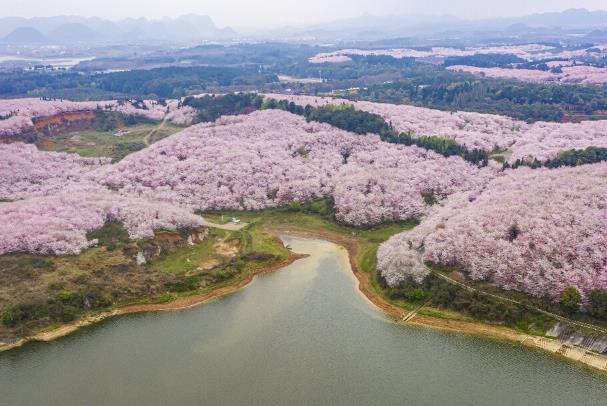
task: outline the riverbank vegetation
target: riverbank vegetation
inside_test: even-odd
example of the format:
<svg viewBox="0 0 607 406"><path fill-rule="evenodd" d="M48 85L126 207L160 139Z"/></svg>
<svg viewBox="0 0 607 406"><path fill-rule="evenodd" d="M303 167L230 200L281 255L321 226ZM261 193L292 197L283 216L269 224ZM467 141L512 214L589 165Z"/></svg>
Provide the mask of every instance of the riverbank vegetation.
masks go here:
<svg viewBox="0 0 607 406"><path fill-rule="evenodd" d="M292 255L277 238L281 233L327 239L348 248L354 271L361 273L358 278L365 295L379 298L371 300L382 307L393 306L403 315L414 312L426 317L449 322L463 322L461 329L467 331L465 326L476 321L510 328L522 333L542 336L557 320L533 310L537 302L522 294L500 290L488 284L475 284L477 288L489 293L504 294L519 301L528 301L529 305L519 305L472 292L431 274L420 283L412 281L393 287L387 285L377 267L377 253L379 246L395 235L413 229L417 222L388 223L370 227L350 227L336 222L333 201L325 199L305 204L294 203L285 207L255 211L217 211L203 213L205 219L219 223L236 216L247 223L243 229L235 232L211 228L192 244L191 232L160 232L151 240L132 242L120 224L110 223L88 236L100 240L99 245L76 256L36 256L21 254L0 257L10 279L2 284L2 337L5 342L103 311L130 305L169 304L177 299L205 294L235 284L261 269L286 262ZM543 302L547 309L588 322L601 323L591 317L602 317L605 313L605 292L597 289L591 294L588 315L570 311L550 301ZM458 277L458 272L437 266L437 270ZM144 252L145 264L138 263L139 252ZM396 313L388 307L386 311L395 318ZM13 298L11 306L5 305L8 297Z"/></svg>
<svg viewBox="0 0 607 406"><path fill-rule="evenodd" d="M98 245L74 256L47 256L20 254L0 256L0 315L2 322L0 326L0 341L9 342L45 329L103 311L138 303L166 303L181 297L208 292L245 277L256 270L289 259L290 253L274 240L273 236L256 231L228 231L216 229L183 230L179 232L160 231L152 238L133 242L120 223L108 222L104 227L88 234L88 238L98 240Z"/></svg>

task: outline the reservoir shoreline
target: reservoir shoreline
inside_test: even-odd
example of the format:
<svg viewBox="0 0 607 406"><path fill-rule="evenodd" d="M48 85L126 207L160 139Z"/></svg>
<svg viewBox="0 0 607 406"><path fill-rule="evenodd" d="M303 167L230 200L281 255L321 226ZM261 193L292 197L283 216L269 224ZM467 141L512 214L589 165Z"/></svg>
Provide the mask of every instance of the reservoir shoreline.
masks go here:
<svg viewBox="0 0 607 406"><path fill-rule="evenodd" d="M298 260L306 257L308 255L292 254L289 259L273 264L261 268L249 273L245 277L223 287L218 288L206 293L179 298L167 303L157 304L137 304L129 305L108 311L88 316L81 319L73 323L69 323L52 330L40 332L34 335L22 338L12 343L8 343L0 346L0 353L20 347L31 342L49 342L66 336L76 332L81 329L101 322L114 317L140 313L176 311L187 310L200 305L210 302L235 292L245 287L253 281L256 276L276 271L284 268Z"/></svg>
<svg viewBox="0 0 607 406"><path fill-rule="evenodd" d="M492 325L481 322L471 322L431 317L410 312L391 303L374 288L369 274L361 271L359 261L359 245L356 238L303 226L269 225L265 229L275 236L283 235L325 240L345 249L352 274L356 279L357 291L369 302L398 324L428 328L455 333L460 333L518 344L555 355L566 360L575 362L596 371L607 373L607 357L585 351L579 348L565 346L556 340L528 335L506 327ZM0 352L7 351L24 345L30 342L49 342L66 336L86 327L117 316L148 312L157 312L186 310L220 298L235 292L249 285L256 276L280 270L298 260L309 256L293 253L288 259L253 271L232 283L205 293L179 298L171 302L159 304L133 304L86 317L76 322L63 325L55 329L38 333L31 336L22 338L15 342L0 345Z"/></svg>

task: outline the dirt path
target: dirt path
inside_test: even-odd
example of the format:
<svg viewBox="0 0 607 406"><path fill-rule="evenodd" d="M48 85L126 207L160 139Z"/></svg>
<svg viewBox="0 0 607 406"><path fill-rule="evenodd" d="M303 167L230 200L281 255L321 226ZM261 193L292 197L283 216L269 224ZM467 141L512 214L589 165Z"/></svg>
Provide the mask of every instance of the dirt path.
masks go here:
<svg viewBox="0 0 607 406"><path fill-rule="evenodd" d="M158 126L154 128L144 137L143 141L146 147L148 147L150 144L150 140L153 135L164 127L166 123L166 119L164 119Z"/></svg>
<svg viewBox="0 0 607 406"><path fill-rule="evenodd" d="M478 293L484 296L493 298L498 300L523 306L523 303L513 299L488 292L484 291L462 282L454 279L442 273L432 269L426 266L422 252L418 252L418 262L429 272L452 284L459 286L469 291ZM592 330L602 334L607 334L607 329L602 328L594 325L570 319L565 317L528 304L525 305L538 312L551 317L559 321L572 325Z"/></svg>

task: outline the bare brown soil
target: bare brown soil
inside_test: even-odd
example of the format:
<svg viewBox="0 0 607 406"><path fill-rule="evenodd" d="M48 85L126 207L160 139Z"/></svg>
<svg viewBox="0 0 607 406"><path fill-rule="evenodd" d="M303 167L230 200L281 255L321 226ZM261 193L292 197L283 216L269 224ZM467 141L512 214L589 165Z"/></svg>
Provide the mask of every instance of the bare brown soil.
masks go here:
<svg viewBox="0 0 607 406"><path fill-rule="evenodd" d="M225 256L232 257L238 254L239 250L239 243L236 239L228 242L221 242L216 244L215 247L216 252L221 255Z"/></svg>
<svg viewBox="0 0 607 406"><path fill-rule="evenodd" d="M35 120L34 125L35 130L44 130L50 127L55 127L64 126L79 122L90 122L96 118L96 113L92 111L82 111L80 112L67 112L51 116L46 117L42 117Z"/></svg>

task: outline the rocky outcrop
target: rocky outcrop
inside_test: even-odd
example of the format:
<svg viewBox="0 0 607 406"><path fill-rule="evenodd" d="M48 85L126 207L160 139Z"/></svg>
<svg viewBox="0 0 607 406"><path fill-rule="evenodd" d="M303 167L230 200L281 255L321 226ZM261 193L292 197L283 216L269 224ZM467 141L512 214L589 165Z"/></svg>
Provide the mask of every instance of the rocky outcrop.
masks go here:
<svg viewBox="0 0 607 406"><path fill-rule="evenodd" d="M182 248L187 246L191 247L205 240L208 236L209 232L208 228L199 228L201 229L192 230L186 233L172 232L165 231L156 233L155 238L139 243L140 249L135 253L133 253L136 263L141 266L146 264L150 260L171 252L179 248Z"/></svg>

